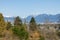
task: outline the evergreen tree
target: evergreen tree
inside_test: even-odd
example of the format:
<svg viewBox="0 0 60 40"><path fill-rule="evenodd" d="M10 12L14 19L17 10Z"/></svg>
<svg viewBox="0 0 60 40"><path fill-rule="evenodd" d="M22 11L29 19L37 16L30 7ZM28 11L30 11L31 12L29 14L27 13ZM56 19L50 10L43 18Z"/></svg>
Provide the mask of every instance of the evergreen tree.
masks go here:
<svg viewBox="0 0 60 40"><path fill-rule="evenodd" d="M32 17L29 25L31 27L29 29L32 31L37 30L35 18L34 20L34 17Z"/></svg>
<svg viewBox="0 0 60 40"><path fill-rule="evenodd" d="M25 25L22 24L22 21L19 17L18 15L15 19L14 24L15 27L13 29L13 33L21 39L19 40L27 40L28 38L28 33L25 29Z"/></svg>
<svg viewBox="0 0 60 40"><path fill-rule="evenodd" d="M18 17L20 16L17 16L14 21L14 25L17 26L21 26L22 24L22 20Z"/></svg>
<svg viewBox="0 0 60 40"><path fill-rule="evenodd" d="M28 32L23 28L25 27L21 27L21 29L17 27L14 27L13 32L14 34L20 38L20 40L28 40Z"/></svg>

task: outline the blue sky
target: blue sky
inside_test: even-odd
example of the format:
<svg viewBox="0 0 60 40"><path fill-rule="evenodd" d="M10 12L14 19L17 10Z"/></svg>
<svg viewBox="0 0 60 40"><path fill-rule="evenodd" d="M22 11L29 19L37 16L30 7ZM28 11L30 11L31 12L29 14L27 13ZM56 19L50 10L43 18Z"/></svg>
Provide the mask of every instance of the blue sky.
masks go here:
<svg viewBox="0 0 60 40"><path fill-rule="evenodd" d="M45 14L53 14L54 15L60 13L60 0L0 0L0 12L3 13L4 16L15 16L26 17L30 15L34 15Z"/></svg>

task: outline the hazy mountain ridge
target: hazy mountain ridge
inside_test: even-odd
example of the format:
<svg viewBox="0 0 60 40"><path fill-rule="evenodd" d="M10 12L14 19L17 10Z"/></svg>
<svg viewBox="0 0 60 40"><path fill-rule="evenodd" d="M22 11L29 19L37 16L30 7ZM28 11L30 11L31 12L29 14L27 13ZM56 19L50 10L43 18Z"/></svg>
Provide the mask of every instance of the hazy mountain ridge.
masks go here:
<svg viewBox="0 0 60 40"><path fill-rule="evenodd" d="M41 14L39 15L38 15L34 17L37 23L43 23L47 20L50 22L58 22L60 19L60 14L53 15ZM9 21L13 22L15 17L4 17L5 21ZM25 18L21 18L23 21L23 23L25 19L28 23L30 20L32 16L33 18L32 14L31 16L29 16Z"/></svg>

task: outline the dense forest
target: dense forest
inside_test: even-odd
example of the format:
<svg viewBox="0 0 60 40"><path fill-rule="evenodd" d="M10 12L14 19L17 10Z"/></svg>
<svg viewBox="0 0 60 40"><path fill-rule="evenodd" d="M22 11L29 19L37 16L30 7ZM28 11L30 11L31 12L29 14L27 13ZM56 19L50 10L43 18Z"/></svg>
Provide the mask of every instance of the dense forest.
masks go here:
<svg viewBox="0 0 60 40"><path fill-rule="evenodd" d="M14 22L13 24L7 20L7 23L4 19L4 17L2 13L0 13L0 40L60 40L60 24L42 24L44 25L40 24L37 24L33 16L28 24L27 25L26 20L25 20L24 24L22 21L20 17L19 16L15 17ZM52 28L52 26L53 26L53 27Z"/></svg>

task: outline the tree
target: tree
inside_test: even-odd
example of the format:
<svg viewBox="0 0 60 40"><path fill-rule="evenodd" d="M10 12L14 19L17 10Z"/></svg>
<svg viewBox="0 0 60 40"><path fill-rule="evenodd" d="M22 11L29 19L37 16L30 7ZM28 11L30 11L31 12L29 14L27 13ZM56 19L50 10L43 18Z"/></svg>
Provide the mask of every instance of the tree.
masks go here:
<svg viewBox="0 0 60 40"><path fill-rule="evenodd" d="M14 25L17 26L21 26L22 24L22 20L18 17L20 16L17 16L14 21Z"/></svg>
<svg viewBox="0 0 60 40"><path fill-rule="evenodd" d="M4 18L1 12L0 14L0 36L2 36L5 28L5 23Z"/></svg>
<svg viewBox="0 0 60 40"><path fill-rule="evenodd" d="M28 40L28 33L25 29L24 27L18 28L19 27L14 27L13 29L13 33L21 39L19 40Z"/></svg>
<svg viewBox="0 0 60 40"><path fill-rule="evenodd" d="M27 40L28 38L28 33L25 29L25 27L22 23L22 21L19 17L18 15L15 19L14 24L15 27L12 29L14 34L20 38L20 40L24 40L22 39Z"/></svg>
<svg viewBox="0 0 60 40"><path fill-rule="evenodd" d="M7 22L7 26L6 29L9 30L12 26L11 22Z"/></svg>
<svg viewBox="0 0 60 40"><path fill-rule="evenodd" d="M37 29L36 25L36 21L35 21L34 17L32 17L29 25L31 27L29 28L32 32L33 31Z"/></svg>

